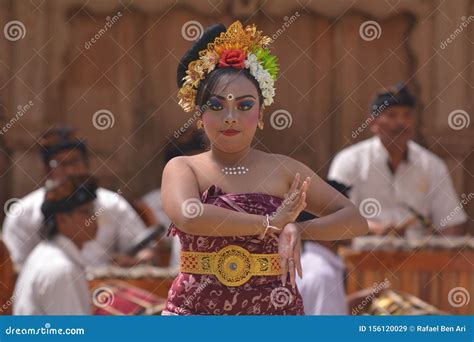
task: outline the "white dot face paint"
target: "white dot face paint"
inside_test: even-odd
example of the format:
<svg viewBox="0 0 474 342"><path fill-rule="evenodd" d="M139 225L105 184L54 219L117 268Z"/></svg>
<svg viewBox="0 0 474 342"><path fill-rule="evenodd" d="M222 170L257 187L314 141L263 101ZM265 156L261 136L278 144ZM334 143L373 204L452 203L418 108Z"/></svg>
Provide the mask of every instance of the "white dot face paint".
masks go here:
<svg viewBox="0 0 474 342"><path fill-rule="evenodd" d="M234 99L234 95L231 93L230 92L227 96L227 100L229 100L230 101Z"/></svg>

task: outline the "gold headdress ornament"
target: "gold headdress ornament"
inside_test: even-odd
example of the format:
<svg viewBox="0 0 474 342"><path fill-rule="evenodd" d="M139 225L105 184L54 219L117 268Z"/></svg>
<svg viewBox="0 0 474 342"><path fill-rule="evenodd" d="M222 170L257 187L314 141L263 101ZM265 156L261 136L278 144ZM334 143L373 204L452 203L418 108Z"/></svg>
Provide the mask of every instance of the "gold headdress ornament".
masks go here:
<svg viewBox="0 0 474 342"><path fill-rule="evenodd" d="M207 44L207 48L199 52L199 58L189 63L186 75L183 79L184 83L178 92L179 104L186 112L192 112L195 108L195 98L201 81L212 71L217 67L232 67L238 69L247 68L252 76L256 79L260 87L264 101L264 106L272 104L275 93L274 83L277 78L279 69L277 58L270 54L268 47L272 40L257 30L254 24L247 26L244 29L240 22L236 21L228 27L227 31L222 33L212 42Z"/></svg>

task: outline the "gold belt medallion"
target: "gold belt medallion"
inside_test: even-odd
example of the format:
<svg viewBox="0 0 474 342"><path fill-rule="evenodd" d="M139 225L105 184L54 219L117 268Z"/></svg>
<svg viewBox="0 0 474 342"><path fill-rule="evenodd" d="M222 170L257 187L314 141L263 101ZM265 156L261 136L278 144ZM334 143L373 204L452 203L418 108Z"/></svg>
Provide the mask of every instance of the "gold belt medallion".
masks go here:
<svg viewBox="0 0 474 342"><path fill-rule="evenodd" d="M278 254L254 254L239 246L231 245L223 248L216 253L196 252L181 251L180 271L184 273L199 274L213 274L223 284L227 286L239 286L244 284L253 276L273 276L281 274L281 268Z"/></svg>

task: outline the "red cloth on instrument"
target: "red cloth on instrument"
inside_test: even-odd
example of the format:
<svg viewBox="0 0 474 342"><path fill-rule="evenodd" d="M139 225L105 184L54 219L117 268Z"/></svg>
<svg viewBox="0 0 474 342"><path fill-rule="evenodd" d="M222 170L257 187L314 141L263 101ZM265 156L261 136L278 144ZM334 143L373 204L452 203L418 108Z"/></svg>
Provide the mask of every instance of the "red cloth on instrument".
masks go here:
<svg viewBox="0 0 474 342"><path fill-rule="evenodd" d="M158 297L151 293L142 289L133 286L121 281L113 281L115 282L101 284L101 288L106 289L107 293L104 302L94 303L94 315L150 315L159 314L164 307L166 300L163 298Z"/></svg>
<svg viewBox="0 0 474 342"><path fill-rule="evenodd" d="M213 275L200 275L184 273L180 273L173 283L168 295L166 306L168 312L180 315L304 315L303 301L298 290L293 290L289 282L283 287L279 276L253 276L246 284L236 287L229 287L224 285ZM219 237L210 237L191 235L185 233L172 224L169 229L169 234L179 235L182 251L215 252L229 245L237 245L244 248L251 253L266 254L273 254L278 253L278 242L268 234L263 240L255 236ZM268 194L258 193L227 194L213 184L201 196L201 203L211 204L228 209L261 215L271 215L282 204L282 199Z"/></svg>

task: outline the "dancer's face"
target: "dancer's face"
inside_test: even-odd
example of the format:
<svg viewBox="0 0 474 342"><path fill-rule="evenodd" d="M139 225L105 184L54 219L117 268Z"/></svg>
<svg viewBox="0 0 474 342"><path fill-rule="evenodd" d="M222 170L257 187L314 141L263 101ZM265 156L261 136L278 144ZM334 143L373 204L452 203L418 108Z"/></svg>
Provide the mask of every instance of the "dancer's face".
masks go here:
<svg viewBox="0 0 474 342"><path fill-rule="evenodd" d="M205 131L210 141L212 146L224 152L231 153L239 152L250 146L256 131L260 113L260 106L258 92L255 86L248 78L243 75L230 75L232 76L222 78L219 82L214 93L210 97L208 102L209 106L203 113L202 118Z"/></svg>

